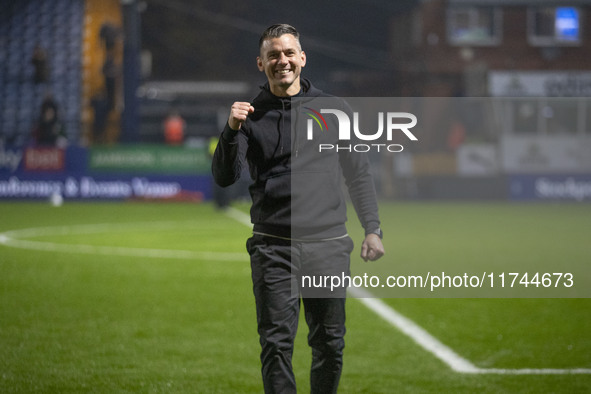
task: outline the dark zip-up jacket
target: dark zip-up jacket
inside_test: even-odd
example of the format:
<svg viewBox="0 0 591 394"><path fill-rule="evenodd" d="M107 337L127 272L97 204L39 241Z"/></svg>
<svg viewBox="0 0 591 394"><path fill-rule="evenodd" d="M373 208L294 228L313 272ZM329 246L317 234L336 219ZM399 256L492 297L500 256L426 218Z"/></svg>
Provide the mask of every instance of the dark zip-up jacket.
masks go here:
<svg viewBox="0 0 591 394"><path fill-rule="evenodd" d="M346 235L346 201L342 189L343 178L360 221L367 234L379 229L379 221L376 194L367 157L363 154L341 150L318 152L318 141L306 140L306 122L304 118L292 119L292 98L272 95L267 83L251 104L255 108L238 131L234 131L226 123L213 157L212 170L216 183L223 187L233 184L240 176L244 157L248 163L253 182L249 189L252 200L251 217L255 232L281 237L311 239L324 239ZM315 88L309 81L301 79L302 91L293 98L312 99L323 97L332 97ZM333 117L327 116L328 128L332 133L320 134L323 143L339 144L337 134L338 126L330 123ZM292 133L292 122L295 129Z"/></svg>

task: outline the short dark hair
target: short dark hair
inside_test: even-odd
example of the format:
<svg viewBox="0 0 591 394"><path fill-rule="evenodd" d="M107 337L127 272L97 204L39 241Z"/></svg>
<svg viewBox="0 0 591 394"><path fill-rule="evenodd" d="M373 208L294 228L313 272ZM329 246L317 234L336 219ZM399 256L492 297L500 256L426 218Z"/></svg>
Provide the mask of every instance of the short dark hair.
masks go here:
<svg viewBox="0 0 591 394"><path fill-rule="evenodd" d="M300 35L298 31L292 26L288 24L276 24L267 28L263 33L260 38L259 43L259 49L261 48L265 40L273 38L278 38L285 34L289 34L293 35L299 44L299 39Z"/></svg>

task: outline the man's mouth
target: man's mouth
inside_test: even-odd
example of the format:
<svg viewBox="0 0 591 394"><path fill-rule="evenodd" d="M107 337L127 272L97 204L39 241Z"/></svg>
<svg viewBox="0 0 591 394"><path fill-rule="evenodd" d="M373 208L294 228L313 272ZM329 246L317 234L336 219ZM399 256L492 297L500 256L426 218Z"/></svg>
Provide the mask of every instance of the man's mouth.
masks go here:
<svg viewBox="0 0 591 394"><path fill-rule="evenodd" d="M277 70L276 72L280 75L286 75L290 72L292 71L289 69L284 69L282 70Z"/></svg>

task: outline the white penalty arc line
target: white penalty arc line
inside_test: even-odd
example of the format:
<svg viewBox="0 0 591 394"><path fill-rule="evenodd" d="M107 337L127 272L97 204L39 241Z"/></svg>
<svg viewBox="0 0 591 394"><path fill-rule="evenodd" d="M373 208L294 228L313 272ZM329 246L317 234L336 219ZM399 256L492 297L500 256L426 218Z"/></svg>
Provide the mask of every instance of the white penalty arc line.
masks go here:
<svg viewBox="0 0 591 394"><path fill-rule="evenodd" d="M198 260L229 261L242 262L248 260L244 253L220 252L203 252L184 250L106 246L102 246L82 244L70 244L24 239L22 237L31 237L49 235L88 234L110 231L128 231L140 225L142 229L152 227L156 229L169 228L178 228L178 222L151 222L135 224L94 224L63 226L31 228L8 231L0 233L0 244L10 247L31 250L68 253L76 253L107 256L114 256L135 257Z"/></svg>
<svg viewBox="0 0 591 394"><path fill-rule="evenodd" d="M0 244L10 247L32 250L100 255L114 255L134 257L181 259L201 259L223 261L242 261L247 260L247 256L243 253L211 252L200 252L183 250L153 249L75 244L65 244L52 242L31 240L21 238L48 235L65 235L75 233L84 233L88 234L114 230L127 231L132 228L137 228L137 224L91 224L80 225L31 228L0 233ZM539 375L548 374L591 374L591 369L582 368L568 369L552 369L548 368L538 369L529 368L519 369L479 368L456 353L410 319L402 315L381 300L373 297L370 293L358 288L351 288L350 292L363 304L387 322L398 329L425 350L446 364L453 370L460 373L481 374ZM247 226L251 227L249 215L230 207L226 212L227 216ZM141 224L143 229L147 226L166 227L178 227L179 222L154 222Z"/></svg>
<svg viewBox="0 0 591 394"><path fill-rule="evenodd" d="M566 369L557 369L547 368L537 369L533 368L513 369L491 368L481 368L459 355L409 318L405 317L381 300L373 297L371 293L359 288L350 288L349 292L374 313L409 337L419 346L443 362L456 372L470 374L495 374L518 375L539 375L552 374L557 375L580 374L591 374L591 369L582 368ZM227 212L228 216L247 226L251 226L249 215L231 207Z"/></svg>

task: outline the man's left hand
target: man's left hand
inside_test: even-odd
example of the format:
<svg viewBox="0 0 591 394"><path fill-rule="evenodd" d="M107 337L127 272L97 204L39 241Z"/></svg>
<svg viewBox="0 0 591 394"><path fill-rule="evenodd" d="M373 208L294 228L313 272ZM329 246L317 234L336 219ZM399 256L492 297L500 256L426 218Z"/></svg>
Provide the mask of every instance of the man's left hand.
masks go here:
<svg viewBox="0 0 591 394"><path fill-rule="evenodd" d="M361 249L361 258L365 261L373 261L377 260L383 256L385 252L382 242L380 238L377 234L367 234L362 244Z"/></svg>

